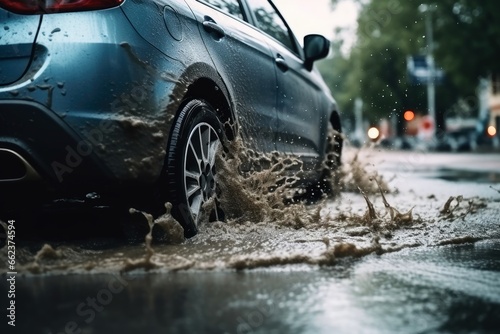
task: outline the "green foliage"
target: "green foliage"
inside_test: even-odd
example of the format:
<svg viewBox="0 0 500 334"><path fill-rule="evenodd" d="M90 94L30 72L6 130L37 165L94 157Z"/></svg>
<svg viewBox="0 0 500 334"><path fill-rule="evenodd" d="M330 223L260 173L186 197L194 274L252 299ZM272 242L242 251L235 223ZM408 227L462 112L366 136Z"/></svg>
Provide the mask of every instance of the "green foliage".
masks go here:
<svg viewBox="0 0 500 334"><path fill-rule="evenodd" d="M349 55L345 56L339 50L342 41L334 41L333 57L322 62L319 66L345 115L349 116L352 112L354 99L359 96L364 102L363 112L372 122L395 114L399 117L405 109L410 108L424 113L427 109L425 85L414 85L409 82L406 68L408 55L426 54L427 40L425 25L425 14L419 9L424 0L377 0L359 1L361 8L358 20L357 41ZM436 97L438 117L438 123L442 123L441 116L455 104L460 98L469 100L475 93L479 78L493 72L500 72L500 1L466 0L441 0L434 2L433 19L435 48L434 53L437 66L445 70L446 80L442 85L437 86ZM334 4L340 0L331 0Z"/></svg>
<svg viewBox="0 0 500 334"><path fill-rule="evenodd" d="M355 81L356 77L351 68L351 59L343 56L341 52L342 43L339 41L334 41L332 44L332 56L324 60L319 61L317 64L318 70L322 73L326 83L334 93L336 100L345 116L349 115L353 109L354 102L353 98L359 95L359 91Z"/></svg>
<svg viewBox="0 0 500 334"><path fill-rule="evenodd" d="M479 77L484 77L492 73L500 73L500 1L484 0L441 0L438 4L435 15L436 19L435 32L437 45L436 52L436 58L444 67L453 83L457 86L462 94L472 94L477 84Z"/></svg>

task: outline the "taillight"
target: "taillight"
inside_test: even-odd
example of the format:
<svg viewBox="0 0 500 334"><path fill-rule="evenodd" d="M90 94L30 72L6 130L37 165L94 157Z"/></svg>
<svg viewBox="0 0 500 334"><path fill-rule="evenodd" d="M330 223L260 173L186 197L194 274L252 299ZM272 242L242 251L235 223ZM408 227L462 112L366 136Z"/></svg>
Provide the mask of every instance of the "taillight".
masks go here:
<svg viewBox="0 0 500 334"><path fill-rule="evenodd" d="M7 0L0 0L0 7L12 12L20 14L47 14L65 12L83 11L103 9L109 8L121 5L126 0L21 0L17 1Z"/></svg>

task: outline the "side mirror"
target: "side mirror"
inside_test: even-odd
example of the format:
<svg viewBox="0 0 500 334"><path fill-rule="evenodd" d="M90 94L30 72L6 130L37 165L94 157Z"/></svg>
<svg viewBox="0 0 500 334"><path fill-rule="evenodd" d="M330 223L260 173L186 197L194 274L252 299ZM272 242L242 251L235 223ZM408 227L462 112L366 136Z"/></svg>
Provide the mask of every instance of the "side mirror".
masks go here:
<svg viewBox="0 0 500 334"><path fill-rule="evenodd" d="M305 66L308 71L311 71L313 66L314 61L324 58L328 55L330 48L330 42L325 37L321 35L312 34L310 35L306 35L304 38Z"/></svg>

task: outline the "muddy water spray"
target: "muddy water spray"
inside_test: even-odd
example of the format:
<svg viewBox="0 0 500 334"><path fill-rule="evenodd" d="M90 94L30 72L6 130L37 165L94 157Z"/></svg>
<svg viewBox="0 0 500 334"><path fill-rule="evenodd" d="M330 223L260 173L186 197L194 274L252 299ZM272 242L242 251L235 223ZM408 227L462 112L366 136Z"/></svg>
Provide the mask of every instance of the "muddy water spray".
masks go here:
<svg viewBox="0 0 500 334"><path fill-rule="evenodd" d="M245 147L239 139L229 143L228 151L222 152L217 167L220 188L216 198L226 213L226 222L200 223L200 233L192 239L184 240L181 226L168 213L156 219L144 212L149 229L143 245L126 245L107 250L90 251L74 245L44 245L37 249L20 247L17 251L20 271L36 273L89 273L150 270L161 271L196 269L203 270L226 269L242 269L283 265L296 265L319 266L336 264L339 258L364 256L373 253L379 254L422 245L442 245L475 241L487 238L495 233L495 229L484 229L484 217L496 217L500 211L500 202L454 196L446 201L430 196L405 195L394 193L380 175L365 170L368 164L357 151L351 159L345 158L340 174L331 174L332 180L345 188L334 201L324 199L310 206L299 202L286 206L285 201L294 190L290 187L300 175L300 161L273 155L259 155ZM161 227L167 232L163 243L153 243L154 229ZM0 251L0 262L5 263L6 247ZM213 206L213 202L207 204L206 216ZM284 173L293 169L298 170L297 174ZM253 162L254 168L248 168L249 162Z"/></svg>

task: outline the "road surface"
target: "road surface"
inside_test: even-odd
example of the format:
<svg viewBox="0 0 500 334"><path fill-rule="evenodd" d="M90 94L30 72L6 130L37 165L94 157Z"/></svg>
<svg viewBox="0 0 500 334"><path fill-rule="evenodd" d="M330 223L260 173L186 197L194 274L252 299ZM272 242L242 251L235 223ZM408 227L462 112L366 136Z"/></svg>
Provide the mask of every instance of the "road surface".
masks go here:
<svg viewBox="0 0 500 334"><path fill-rule="evenodd" d="M15 300L15 328L7 324L9 318L3 315L2 333L239 333L452 333L460 332L497 333L500 322L500 154L447 154L383 151L376 149L364 149L359 152L348 149L343 157L342 190L339 196L312 205L284 207L262 201L263 194L248 194L241 189L231 194L228 222L205 223L196 237L183 241L176 223L164 217L163 222L169 232L164 243L130 243L106 232L102 225L79 223L66 230L77 231L66 240L35 232L26 237L17 231L15 298L2 298L4 311ZM0 291L6 297L10 287L7 250L4 246L2 255ZM138 230L149 231L146 220L137 218ZM123 218L110 215L105 219L109 225ZM74 236L85 229L85 237Z"/></svg>

